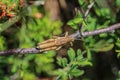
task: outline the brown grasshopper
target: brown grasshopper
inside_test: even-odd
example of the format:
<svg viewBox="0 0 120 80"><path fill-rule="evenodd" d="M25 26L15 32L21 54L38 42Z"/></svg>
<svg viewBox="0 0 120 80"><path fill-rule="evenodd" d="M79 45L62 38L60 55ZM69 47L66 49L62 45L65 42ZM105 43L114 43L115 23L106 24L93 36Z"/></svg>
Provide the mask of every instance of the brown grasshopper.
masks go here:
<svg viewBox="0 0 120 80"><path fill-rule="evenodd" d="M66 44L74 41L74 38L67 35L64 36L66 37L55 37L52 39L50 39L40 43L38 43L37 48L38 49L40 49L40 52L52 50L59 50L62 46Z"/></svg>

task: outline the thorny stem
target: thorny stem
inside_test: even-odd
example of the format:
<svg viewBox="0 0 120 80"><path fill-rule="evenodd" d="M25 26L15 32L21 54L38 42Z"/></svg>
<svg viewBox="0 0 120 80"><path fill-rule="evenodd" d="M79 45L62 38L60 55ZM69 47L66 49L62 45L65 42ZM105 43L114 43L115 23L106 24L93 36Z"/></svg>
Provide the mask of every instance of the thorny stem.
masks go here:
<svg viewBox="0 0 120 80"><path fill-rule="evenodd" d="M40 53L40 50L39 50L35 48L28 48L24 49L13 49L4 51L0 51L0 55L4 55L13 54L35 54ZM87 32L83 32L82 35L82 37L84 37L95 35L102 33L110 32L116 29L119 29L120 27L120 23L118 23L111 26L108 26L107 28L96 30L91 31ZM77 31L77 32L71 35L70 36L70 37L77 38L81 37L79 34L79 31Z"/></svg>
<svg viewBox="0 0 120 80"><path fill-rule="evenodd" d="M86 20L89 13L95 2L95 0L90 4L89 4L86 11L85 10L85 14L83 14L84 16L84 20ZM80 32L79 33L82 38L82 33L81 32L84 26L81 22L79 25L79 30L76 32Z"/></svg>

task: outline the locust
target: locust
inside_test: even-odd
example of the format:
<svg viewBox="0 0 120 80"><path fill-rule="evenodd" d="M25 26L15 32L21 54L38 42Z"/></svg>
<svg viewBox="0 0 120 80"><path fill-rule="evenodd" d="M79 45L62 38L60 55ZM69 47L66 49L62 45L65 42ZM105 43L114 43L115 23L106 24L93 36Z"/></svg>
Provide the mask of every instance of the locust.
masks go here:
<svg viewBox="0 0 120 80"><path fill-rule="evenodd" d="M73 42L75 39L72 37L67 35L69 34L67 32L66 35L63 37L56 36L51 39L49 39L40 43L37 44L37 49L40 49L40 52L43 52L53 50L58 50L63 46L66 44Z"/></svg>

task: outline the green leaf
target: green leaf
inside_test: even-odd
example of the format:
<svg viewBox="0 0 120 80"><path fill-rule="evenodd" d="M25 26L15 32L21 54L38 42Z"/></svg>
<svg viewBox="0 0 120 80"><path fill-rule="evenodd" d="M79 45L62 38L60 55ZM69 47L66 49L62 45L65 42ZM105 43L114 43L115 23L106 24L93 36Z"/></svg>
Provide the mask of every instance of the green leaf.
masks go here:
<svg viewBox="0 0 120 80"><path fill-rule="evenodd" d="M83 22L83 18L78 17L74 19L73 18L73 22L76 24Z"/></svg>
<svg viewBox="0 0 120 80"><path fill-rule="evenodd" d="M120 38L118 38L115 44L117 47L120 47Z"/></svg>
<svg viewBox="0 0 120 80"><path fill-rule="evenodd" d="M80 2L78 3L82 5L84 2L84 0L77 0Z"/></svg>
<svg viewBox="0 0 120 80"><path fill-rule="evenodd" d="M68 61L66 60L68 59L64 58L58 57L57 59L57 63L58 65L63 67L67 66Z"/></svg>
<svg viewBox="0 0 120 80"><path fill-rule="evenodd" d="M114 46L114 44L105 44L105 45L98 48L94 48L93 50L95 51L99 51L104 52L111 50Z"/></svg>
<svg viewBox="0 0 120 80"><path fill-rule="evenodd" d="M78 61L74 64L76 64L80 66L92 66L92 63L90 62L86 59L85 61L85 59L82 61Z"/></svg>
<svg viewBox="0 0 120 80"><path fill-rule="evenodd" d="M84 21L83 18L82 18L78 16L68 22L67 24L72 26L78 24L78 23L82 23Z"/></svg>
<svg viewBox="0 0 120 80"><path fill-rule="evenodd" d="M87 49L87 56L88 60L92 60L92 57L91 52L89 48L85 48Z"/></svg>
<svg viewBox="0 0 120 80"><path fill-rule="evenodd" d="M84 58L80 49L77 50L77 55L76 59L79 61L80 61Z"/></svg>
<svg viewBox="0 0 120 80"><path fill-rule="evenodd" d="M75 53L73 49L71 47L69 51L68 49L68 54L70 61L73 61L75 58Z"/></svg>
<svg viewBox="0 0 120 80"><path fill-rule="evenodd" d="M115 50L115 52L120 52L120 50Z"/></svg>
<svg viewBox="0 0 120 80"><path fill-rule="evenodd" d="M82 53L80 49L78 49L77 52L77 56L81 55Z"/></svg>
<svg viewBox="0 0 120 80"><path fill-rule="evenodd" d="M74 26L76 24L72 21L74 20L70 20L67 24L71 26Z"/></svg>
<svg viewBox="0 0 120 80"><path fill-rule="evenodd" d="M78 25L76 24L74 25L71 26L71 27L76 30L77 28L78 30Z"/></svg>
<svg viewBox="0 0 120 80"><path fill-rule="evenodd" d="M68 59L64 58L62 60L62 65L63 67L67 66L68 61L66 60Z"/></svg>
<svg viewBox="0 0 120 80"><path fill-rule="evenodd" d="M91 46L91 50L95 51L99 51L103 52L111 50L114 46L114 44L110 42L112 42L112 38L110 41L110 39L106 42L105 40L101 40L96 43L95 45Z"/></svg>
<svg viewBox="0 0 120 80"><path fill-rule="evenodd" d="M62 58L61 57L57 57L57 64L60 66L62 66Z"/></svg>
<svg viewBox="0 0 120 80"><path fill-rule="evenodd" d="M78 77L84 74L84 71L82 70L77 69L73 69L70 73L71 77L72 76Z"/></svg>
<svg viewBox="0 0 120 80"><path fill-rule="evenodd" d="M120 58L120 50L115 50L115 52L119 53L117 54L117 58Z"/></svg>
<svg viewBox="0 0 120 80"><path fill-rule="evenodd" d="M120 53L118 53L117 56L117 58L120 58Z"/></svg>
<svg viewBox="0 0 120 80"><path fill-rule="evenodd" d="M86 66L92 66L92 63L87 60L88 59L83 58L81 61L77 61L73 63L73 65Z"/></svg>

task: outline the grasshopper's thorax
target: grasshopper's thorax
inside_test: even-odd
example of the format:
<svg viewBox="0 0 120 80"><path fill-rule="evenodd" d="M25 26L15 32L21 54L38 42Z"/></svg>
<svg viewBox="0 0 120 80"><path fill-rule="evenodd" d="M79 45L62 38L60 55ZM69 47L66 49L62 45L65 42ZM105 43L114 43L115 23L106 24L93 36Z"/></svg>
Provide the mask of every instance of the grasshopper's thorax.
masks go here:
<svg viewBox="0 0 120 80"><path fill-rule="evenodd" d="M68 43L74 41L74 38L68 36L66 37L59 37L55 39L55 44L58 46L60 46Z"/></svg>

